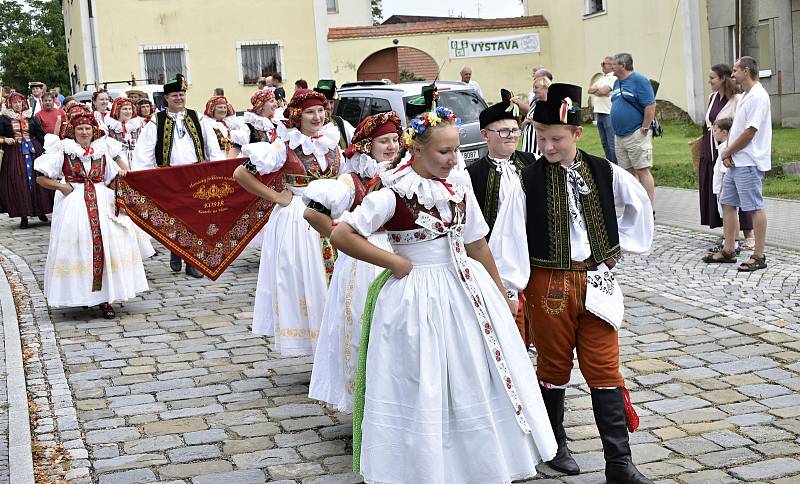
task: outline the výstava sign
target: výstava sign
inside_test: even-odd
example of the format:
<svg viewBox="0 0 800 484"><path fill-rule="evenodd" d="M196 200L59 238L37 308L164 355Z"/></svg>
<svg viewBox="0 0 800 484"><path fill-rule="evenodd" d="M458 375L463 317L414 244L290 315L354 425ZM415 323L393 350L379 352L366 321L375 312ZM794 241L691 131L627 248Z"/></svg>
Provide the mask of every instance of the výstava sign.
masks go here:
<svg viewBox="0 0 800 484"><path fill-rule="evenodd" d="M495 56L500 56L520 54L536 53L540 52L539 33L532 33L510 36L480 38L478 39L449 39L449 58L461 58Z"/></svg>

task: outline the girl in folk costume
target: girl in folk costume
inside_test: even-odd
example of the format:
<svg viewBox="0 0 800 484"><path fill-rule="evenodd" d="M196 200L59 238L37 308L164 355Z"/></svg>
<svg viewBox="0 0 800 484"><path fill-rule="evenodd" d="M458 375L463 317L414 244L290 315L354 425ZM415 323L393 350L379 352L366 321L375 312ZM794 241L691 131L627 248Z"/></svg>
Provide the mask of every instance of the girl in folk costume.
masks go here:
<svg viewBox="0 0 800 484"><path fill-rule="evenodd" d="M106 125L109 115L109 107L111 103L111 98L107 91L103 89L99 89L92 94L92 102L94 110L94 116L98 123L99 128L104 132L108 134L108 129Z"/></svg>
<svg viewBox="0 0 800 484"><path fill-rule="evenodd" d="M122 144L123 150L120 168L124 170L128 170L132 161L134 148L144 122L142 118L135 115L136 111L133 102L126 98L120 97L113 101L111 109L110 116L106 118L106 123L108 136L116 140Z"/></svg>
<svg viewBox="0 0 800 484"><path fill-rule="evenodd" d="M333 270L335 254L328 238L322 236L303 219L305 207L301 198L309 183L318 179L335 178L339 175L340 156L337 130L324 130L327 120L324 95L308 90L297 90L286 110L286 137L272 143L260 142L242 145L242 155L249 159L234 171L234 177L247 191L277 203L267 224L263 243L254 311L253 331L259 334L274 335L277 349L286 356L313 354L325 304L328 280ZM279 191L260 183L255 174L268 174L282 169L282 186Z"/></svg>
<svg viewBox="0 0 800 484"><path fill-rule="evenodd" d="M121 97L113 101L110 114L106 119L106 123L109 138L118 141L122 147L120 157L115 160L121 170L128 171L132 162L135 145L144 124L143 118L134 115L134 105L129 99ZM120 212L119 218L132 225L136 233L140 252L143 259L149 258L156 253L149 235L130 221L126 213Z"/></svg>
<svg viewBox="0 0 800 484"><path fill-rule="evenodd" d="M115 217L114 191L108 187L117 175L125 175L116 162L122 153L121 143L103 136L93 114L81 112L70 118L63 141L53 134L45 137L46 153L36 160L35 167L42 175L37 178L37 183L48 189L57 190L54 213L44 277L44 291L50 307L99 306L104 318L113 318L115 314L112 303L133 298L137 293L149 290L133 224Z"/></svg>
<svg viewBox="0 0 800 484"><path fill-rule="evenodd" d="M36 139L36 131L42 130L32 117L27 99L16 91L7 97L0 118L0 139L3 145L3 157L0 169L0 205L10 217L21 217L20 228L28 228L28 216L37 216L43 223L48 221L46 214L52 213L54 192L40 187L35 183L36 177L34 164L36 157L42 154L42 146Z"/></svg>
<svg viewBox="0 0 800 484"><path fill-rule="evenodd" d="M238 156L238 150L233 151L232 131L240 127L241 123L236 116L235 109L225 96L214 96L210 98L205 107L204 116L201 120L204 129L212 130L216 135L220 148L229 159Z"/></svg>
<svg viewBox="0 0 800 484"><path fill-rule="evenodd" d="M404 138L414 152L410 161L380 175L383 187L367 195L359 207L344 215L331 236L336 246L348 255L387 268L371 286L366 300L354 411L354 470L361 472L367 482L418 483L506 483L536 474L535 464L553 457L557 447L526 350L515 324L516 303L507 298L485 237L489 230L467 181L452 173L459 146L458 121L451 110L440 107L413 120ZM383 226L397 254L375 247L365 239Z"/></svg>
<svg viewBox="0 0 800 484"><path fill-rule="evenodd" d="M143 118L143 124L148 123L151 119L154 113L154 108L153 104L150 100L145 98L146 99L140 99L137 103L137 115Z"/></svg>
<svg viewBox="0 0 800 484"><path fill-rule="evenodd" d="M273 90L258 90L251 96L250 100L252 107L243 114L243 126L233 133L234 152L238 156L239 151L245 144L261 142L272 143L279 137L275 120L278 106ZM283 127L281 131L285 133L285 127ZM282 116L277 116L277 118L282 118Z"/></svg>
<svg viewBox="0 0 800 484"><path fill-rule="evenodd" d="M351 412L353 407L354 383L358 360L362 313L369 285L381 272L382 268L340 253L335 265L316 349L309 396L327 403L339 411ZM308 207L305 212L305 219L322 234L327 235L332 231L332 219L337 219L347 210L351 211L360 204L368 190L369 182L394 163L398 156L402 133L401 121L394 111L366 117L357 127L351 143L345 152L346 161L340 177L336 180L319 180L311 183L303 196ZM385 232L379 231L369 236L368 241L386 251L392 251Z"/></svg>

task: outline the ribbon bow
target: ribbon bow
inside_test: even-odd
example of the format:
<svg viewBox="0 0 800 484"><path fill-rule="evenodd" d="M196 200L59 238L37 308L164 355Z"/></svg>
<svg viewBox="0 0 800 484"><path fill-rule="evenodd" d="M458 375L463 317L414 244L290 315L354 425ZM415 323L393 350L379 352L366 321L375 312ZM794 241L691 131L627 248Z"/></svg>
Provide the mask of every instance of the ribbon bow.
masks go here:
<svg viewBox="0 0 800 484"><path fill-rule="evenodd" d="M567 124L568 118L569 113L574 112L573 102L570 97L565 97L567 98L562 99L561 104L559 111L559 119L562 124Z"/></svg>
<svg viewBox="0 0 800 484"><path fill-rule="evenodd" d="M82 156L92 156L94 153L94 148L91 146L87 147L86 147L84 151L84 155Z"/></svg>

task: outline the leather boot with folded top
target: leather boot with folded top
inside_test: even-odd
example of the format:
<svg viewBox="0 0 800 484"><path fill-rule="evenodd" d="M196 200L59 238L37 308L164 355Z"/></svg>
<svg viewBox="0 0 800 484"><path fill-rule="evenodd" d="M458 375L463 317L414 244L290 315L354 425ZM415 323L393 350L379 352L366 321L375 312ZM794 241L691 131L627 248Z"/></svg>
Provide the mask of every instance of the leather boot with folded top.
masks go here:
<svg viewBox="0 0 800 484"><path fill-rule="evenodd" d="M541 392L543 399L558 447L556 455L553 459L546 463L554 470L570 475L576 475L580 473L580 469L567 447L567 438L565 430L563 426L565 389L560 389L556 388L548 389L540 385Z"/></svg>

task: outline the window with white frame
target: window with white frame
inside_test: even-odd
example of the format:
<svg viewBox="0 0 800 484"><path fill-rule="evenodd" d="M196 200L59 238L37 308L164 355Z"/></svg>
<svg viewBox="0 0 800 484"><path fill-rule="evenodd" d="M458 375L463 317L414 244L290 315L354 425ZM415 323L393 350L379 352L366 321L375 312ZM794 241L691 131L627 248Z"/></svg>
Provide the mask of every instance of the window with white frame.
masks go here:
<svg viewBox="0 0 800 484"><path fill-rule="evenodd" d="M336 0L326 0L327 9L327 13L338 13L338 1Z"/></svg>
<svg viewBox="0 0 800 484"><path fill-rule="evenodd" d="M160 48L151 48L145 47L143 50L143 58L145 78L151 83L162 84L174 78L179 72L188 78L186 61L185 56L186 50L180 47Z"/></svg>
<svg viewBox="0 0 800 484"><path fill-rule="evenodd" d="M260 77L264 77L281 72L281 46L280 42L258 41L256 42L240 42L237 47L240 61L240 82L246 85L255 85Z"/></svg>
<svg viewBox="0 0 800 484"><path fill-rule="evenodd" d="M584 0L584 16L588 16L593 15L600 13L605 12L606 8L606 0Z"/></svg>

